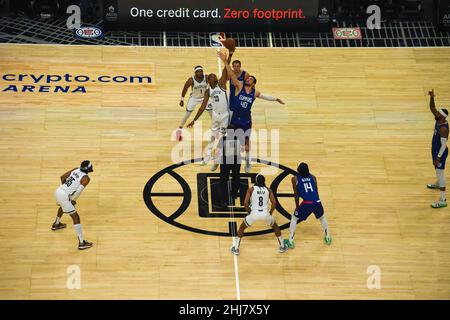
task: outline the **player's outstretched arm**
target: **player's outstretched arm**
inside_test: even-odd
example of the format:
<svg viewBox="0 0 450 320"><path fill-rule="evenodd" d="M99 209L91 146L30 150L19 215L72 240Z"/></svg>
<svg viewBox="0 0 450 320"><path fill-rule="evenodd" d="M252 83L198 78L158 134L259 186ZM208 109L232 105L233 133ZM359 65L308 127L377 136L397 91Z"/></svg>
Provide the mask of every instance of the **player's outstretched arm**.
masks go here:
<svg viewBox="0 0 450 320"><path fill-rule="evenodd" d="M298 191L297 188L297 177L293 176L291 180L292 181L292 185L294 194L295 205L297 209L298 208L300 204Z"/></svg>
<svg viewBox="0 0 450 320"><path fill-rule="evenodd" d="M275 101L281 104L285 104L282 100L276 97L266 94L262 94L260 91L256 90L255 95L258 98L268 101Z"/></svg>
<svg viewBox="0 0 450 320"><path fill-rule="evenodd" d="M433 115L437 116L438 114L438 112L436 108L434 99L435 95L434 93L434 89L428 92L428 93L430 97L430 102L429 104L430 110L433 114Z"/></svg>
<svg viewBox="0 0 450 320"><path fill-rule="evenodd" d="M193 85L193 81L191 77L185 82L183 89L182 90L180 102L179 104L181 108L182 107L184 106L184 98L186 94L189 87Z"/></svg>
<svg viewBox="0 0 450 320"><path fill-rule="evenodd" d="M220 77L218 85L223 89L226 90L226 85L228 77L228 74L226 66L225 66L222 72L221 79Z"/></svg>
<svg viewBox="0 0 450 320"><path fill-rule="evenodd" d="M229 65L231 63L232 57L234 53L234 51L229 51L229 54L227 60L227 64Z"/></svg>
<svg viewBox="0 0 450 320"><path fill-rule="evenodd" d="M209 90L208 88L205 92L202 104L193 120L186 126L189 128L191 128L202 114L206 108L207 104L209 100Z"/></svg>
<svg viewBox="0 0 450 320"><path fill-rule="evenodd" d="M64 183L70 175L72 171L76 170L78 168L74 168L74 169L68 171L62 175L60 177L61 183Z"/></svg>
<svg viewBox="0 0 450 320"><path fill-rule="evenodd" d="M250 203L250 199L253 191L253 187L250 187L247 191L245 198L244 203L245 210L249 213L251 212Z"/></svg>
<svg viewBox="0 0 450 320"><path fill-rule="evenodd" d="M232 57L234 53L234 51L229 51L229 53L226 64L230 65L229 64L231 63ZM227 80L230 80L231 78L231 77L228 73L227 71ZM226 66L224 66L224 70L226 70Z"/></svg>
<svg viewBox="0 0 450 320"><path fill-rule="evenodd" d="M218 52L218 54L221 59L224 63L228 74L233 84L237 89L236 92L236 96L242 89L243 85L241 81L239 81L237 77L232 70L229 64L228 62L227 64L227 58L225 53L223 52Z"/></svg>
<svg viewBox="0 0 450 320"><path fill-rule="evenodd" d="M269 196L271 203L270 214L272 214L276 207L277 202L275 197L271 189L268 188L269 192Z"/></svg>

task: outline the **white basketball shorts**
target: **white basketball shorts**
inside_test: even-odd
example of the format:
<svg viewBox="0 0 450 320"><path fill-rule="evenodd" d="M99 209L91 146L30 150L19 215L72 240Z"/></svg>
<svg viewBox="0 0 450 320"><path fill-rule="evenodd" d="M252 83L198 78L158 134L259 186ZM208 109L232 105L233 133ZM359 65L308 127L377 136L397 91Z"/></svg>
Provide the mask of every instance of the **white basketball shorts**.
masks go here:
<svg viewBox="0 0 450 320"><path fill-rule="evenodd" d="M273 216L266 210L252 210L251 213L244 218L244 221L247 226L248 227L252 226L256 221L263 221L266 225L271 226L274 224L275 220Z"/></svg>
<svg viewBox="0 0 450 320"><path fill-rule="evenodd" d="M214 111L212 113L212 118L211 129L212 131L216 131L222 128L226 129L228 127L229 123L229 112L226 112L218 113Z"/></svg>
<svg viewBox="0 0 450 320"><path fill-rule="evenodd" d="M72 214L76 212L76 209L69 199L69 195L63 190L59 188L57 188L54 195L55 195L55 199L57 203L62 209L64 213L68 214Z"/></svg>

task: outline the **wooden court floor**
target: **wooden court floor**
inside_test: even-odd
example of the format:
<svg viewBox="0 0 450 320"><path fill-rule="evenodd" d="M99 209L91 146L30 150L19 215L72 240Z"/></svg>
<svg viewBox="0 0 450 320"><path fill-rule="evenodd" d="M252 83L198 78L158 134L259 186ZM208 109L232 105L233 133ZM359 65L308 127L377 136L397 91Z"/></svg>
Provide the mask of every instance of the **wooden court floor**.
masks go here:
<svg viewBox="0 0 450 320"><path fill-rule="evenodd" d="M172 164L171 152L176 144L171 138L184 112L178 105L182 85L195 65L202 64L207 72L219 72L214 48L177 49L129 47L2 45L0 49L0 293L0 299L237 299L234 259L229 250L231 238L200 234L171 225L150 212L143 200L143 188L152 176ZM277 253L277 242L272 234L243 238L238 261L239 291L242 299L450 299L450 213L449 209L433 210L429 205L439 194L424 187L435 179L429 151L434 121L428 109L427 90L435 88L437 105L450 107L450 48L400 49L237 49L235 56L242 61L243 68L256 76L261 92L278 96L286 102L285 106L258 100L253 107L254 129L279 130L279 163L294 170L301 161L308 162L319 183L319 189L333 238L332 246L323 245L320 225L313 217L298 226L296 237L297 248L283 254ZM84 159L92 160L95 170L77 205L86 239L95 243L92 249L79 253L71 219L63 217L69 228L55 232L50 230L57 208L53 196L61 174L77 165ZM93 79L100 76L152 76L152 83L85 82L86 93L21 92L25 84L40 87L29 76L18 79L20 75L87 75ZM191 163L177 170L190 187L192 198L188 208L177 220L185 225L226 232L227 219L198 217L197 173L208 173L210 168ZM169 175L154 185L156 192L180 192L181 188ZM67 289L69 266L79 266L81 289ZM378 266L381 272L379 289L368 289L368 266ZM161 210L175 211L181 199L163 197L154 201ZM53 90L56 85L69 85L72 90L79 85L66 79L41 90ZM294 205L292 198L282 198L283 206L291 213ZM279 192L290 192L287 178L280 184ZM279 213L274 214L281 225L289 221ZM205 115L201 126L206 130L211 120ZM4 90L15 84L18 92ZM263 166L258 164L253 167L255 174ZM267 175L268 182L277 175Z"/></svg>

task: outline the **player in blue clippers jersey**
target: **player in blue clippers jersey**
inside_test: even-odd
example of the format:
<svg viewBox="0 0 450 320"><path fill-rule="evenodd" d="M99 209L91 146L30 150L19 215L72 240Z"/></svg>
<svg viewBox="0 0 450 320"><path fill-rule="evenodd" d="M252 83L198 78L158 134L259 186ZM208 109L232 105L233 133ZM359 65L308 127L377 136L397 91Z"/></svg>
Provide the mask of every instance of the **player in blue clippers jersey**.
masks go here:
<svg viewBox="0 0 450 320"><path fill-rule="evenodd" d="M234 60L232 63L232 67L233 71L237 78L240 82L244 82L249 78L249 74L244 70L241 70L241 62L238 60ZM230 100L229 98L230 104L230 111L233 112L238 101L235 98L235 94L236 88L231 79L231 76L227 76L230 80L230 85L229 83L230 89ZM229 60L230 60L231 54L231 52L228 59Z"/></svg>
<svg viewBox="0 0 450 320"><path fill-rule="evenodd" d="M448 150L447 143L449 132L449 126L446 119L448 115L447 109L441 108L437 110L435 105L434 96L435 98L434 90L430 90L428 94L430 95L430 102L429 107L435 118L434 134L432 140L431 152L433 164L436 172L437 181L433 184L428 184L427 187L431 189L440 189L440 199L430 205L435 208L440 208L447 207L445 192L446 189L444 172L446 160L448 155Z"/></svg>
<svg viewBox="0 0 450 320"><path fill-rule="evenodd" d="M241 61L235 59L232 63L232 68L234 73L238 79L239 81L244 82L248 79L249 75L246 71L241 69ZM235 88L236 88L233 83L229 74L228 77L230 87L229 94L230 108L231 114L233 111L235 106L234 102L235 92ZM230 64L234 51L230 51L227 60L226 64Z"/></svg>
<svg viewBox="0 0 450 320"><path fill-rule="evenodd" d="M308 165L302 162L298 167L298 174L292 178L292 184L294 192L295 202L296 208L294 213L292 216L290 224L290 235L289 240L285 239L285 244L291 249L295 248L294 236L295 234L297 223L304 221L313 213L320 222L323 230L325 234L324 241L328 246L332 241L321 201L319 197L317 185L317 180L314 175L310 174ZM299 198L302 198L302 203L300 203Z"/></svg>
<svg viewBox="0 0 450 320"><path fill-rule="evenodd" d="M250 144L249 139L251 132L252 125L251 108L255 99L258 98L270 101L276 101L281 104L285 103L278 98L265 94L263 94L255 88L256 83L257 81L255 77L251 75L244 82L240 82L227 61L227 55L223 52L219 52L219 56L224 63L231 78L231 80L235 87L234 108L231 119L231 125L237 134L238 135L242 135L245 140L245 159L246 163L244 172L249 173L251 168L250 159ZM243 132L243 134L238 133L240 128Z"/></svg>

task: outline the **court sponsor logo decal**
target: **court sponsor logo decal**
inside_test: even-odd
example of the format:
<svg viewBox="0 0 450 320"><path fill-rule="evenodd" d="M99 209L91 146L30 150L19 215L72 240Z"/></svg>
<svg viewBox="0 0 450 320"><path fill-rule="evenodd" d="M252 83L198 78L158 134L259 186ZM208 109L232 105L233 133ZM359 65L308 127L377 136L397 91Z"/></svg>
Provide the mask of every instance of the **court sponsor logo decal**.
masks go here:
<svg viewBox="0 0 450 320"><path fill-rule="evenodd" d="M193 193L189 184L177 171L181 167L201 162L203 158L197 158L171 165L154 174L145 185L143 192L143 199L150 212L160 219L174 226L187 231L208 235L230 237L237 232L237 226L234 218L242 219L246 214L243 204L244 197L248 187L254 182L257 173L240 174L240 185L242 190L240 195L225 207L220 206L218 189L219 185L219 173L209 172L197 173L196 178L196 194L198 205L196 215L190 215L188 220L195 219L195 226L177 221L187 210L190 206L193 198ZM283 230L289 228L291 216L278 200L283 197L293 198L295 194L278 192L279 185L287 176L297 174L294 170L277 163L253 157L251 162L255 162L276 168L281 170L269 186L277 199L276 211L289 221L279 227ZM171 189L177 192L166 191L162 192L155 191L155 186L161 178L165 180L159 183L164 185L163 189L167 189L168 184L166 179L169 175L180 185ZM273 232L271 227L262 230L245 232L245 236L256 236ZM178 203L182 201L174 211L164 210L157 204L164 203L166 208ZM218 223L211 223L211 219L217 219Z"/></svg>
<svg viewBox="0 0 450 320"><path fill-rule="evenodd" d="M102 39L104 35L104 34L101 28L95 27L86 26L84 27L74 29L74 34L75 38L84 39Z"/></svg>
<svg viewBox="0 0 450 320"><path fill-rule="evenodd" d="M370 290L377 289L381 289L381 268L377 265L371 265L367 267L367 269L366 273L369 275L367 279L367 288Z"/></svg>
<svg viewBox="0 0 450 320"><path fill-rule="evenodd" d="M79 289L81 289L81 270L79 266L80 265L71 265L67 267L67 272L68 276L66 282L66 288L70 290Z"/></svg>
<svg viewBox="0 0 450 320"><path fill-rule="evenodd" d="M354 28L333 28L333 33L334 39L339 40L347 40L362 39L362 35L361 30L358 26Z"/></svg>

